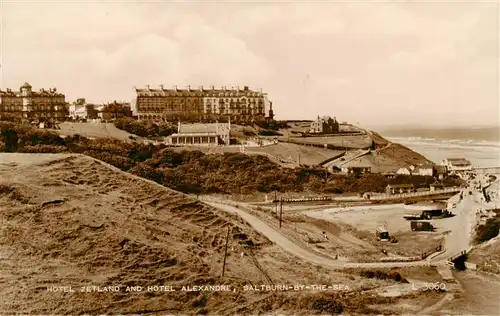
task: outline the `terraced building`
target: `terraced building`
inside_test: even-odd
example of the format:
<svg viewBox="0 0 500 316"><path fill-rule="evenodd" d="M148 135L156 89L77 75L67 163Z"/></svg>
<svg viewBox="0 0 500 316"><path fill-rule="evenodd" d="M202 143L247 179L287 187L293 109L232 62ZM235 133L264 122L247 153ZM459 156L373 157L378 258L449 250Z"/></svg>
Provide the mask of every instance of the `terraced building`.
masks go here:
<svg viewBox="0 0 500 316"><path fill-rule="evenodd" d="M223 87L217 90L213 85L208 89L201 87L197 89L193 89L189 86L185 89L180 89L175 86L171 89L165 89L162 85L157 89L153 89L148 86L143 89L135 89L136 93L136 111L139 120L158 121L173 121L180 120L203 121L214 121L219 120L235 122L249 122L266 118L266 112L269 116L273 116L272 105L268 99L267 94L260 91L251 90L248 86L231 88Z"/></svg>
<svg viewBox="0 0 500 316"><path fill-rule="evenodd" d="M33 91L31 85L26 82L20 87L19 91L15 91L8 89L5 91L0 90L0 115L5 114L16 116L26 119L32 120L49 121L47 120L64 121L68 116L68 111L65 99L65 95L57 92L56 88L48 89L40 89L40 91Z"/></svg>

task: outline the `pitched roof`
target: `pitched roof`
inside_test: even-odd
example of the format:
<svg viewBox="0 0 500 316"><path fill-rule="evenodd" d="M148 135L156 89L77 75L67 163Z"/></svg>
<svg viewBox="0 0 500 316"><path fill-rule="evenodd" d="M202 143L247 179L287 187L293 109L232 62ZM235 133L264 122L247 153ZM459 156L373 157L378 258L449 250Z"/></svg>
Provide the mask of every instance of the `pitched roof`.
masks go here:
<svg viewBox="0 0 500 316"><path fill-rule="evenodd" d="M245 86L244 89L232 88L225 88L219 89L213 88L205 89L207 88L190 89L192 88L184 89L175 88L171 89L165 89L161 87L158 89L147 88L143 89L135 89L137 94L143 96L173 96L196 97L262 97L267 94L260 91L252 90Z"/></svg>
<svg viewBox="0 0 500 316"><path fill-rule="evenodd" d="M191 133L215 133L217 132L217 128L216 124L213 123L209 124L204 124L198 123L200 124L181 124L180 127L179 132L180 134Z"/></svg>
<svg viewBox="0 0 500 316"><path fill-rule="evenodd" d="M413 186L413 184L389 184L388 187L391 188L412 188Z"/></svg>

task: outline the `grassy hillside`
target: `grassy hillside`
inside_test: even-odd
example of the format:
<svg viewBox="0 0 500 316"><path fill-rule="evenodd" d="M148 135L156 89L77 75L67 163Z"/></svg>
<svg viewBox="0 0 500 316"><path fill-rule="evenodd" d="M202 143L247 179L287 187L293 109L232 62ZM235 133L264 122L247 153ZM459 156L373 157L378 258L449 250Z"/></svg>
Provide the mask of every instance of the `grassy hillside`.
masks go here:
<svg viewBox="0 0 500 316"><path fill-rule="evenodd" d="M380 175L374 174L367 175L359 179L340 175L332 175L322 168L299 167L295 168L284 168L272 162L266 157L258 155L245 155L240 153L206 154L199 151L187 151L177 152L163 146L146 145L106 139L97 139L93 140L78 136L73 136L63 139L54 133L16 125L11 123L0 123L0 150L8 152L41 153L67 152L84 154L106 162L121 169L183 192L202 194L213 193L244 194L256 192L270 192L275 191L288 192L334 193L371 191L382 192L389 181Z"/></svg>
<svg viewBox="0 0 500 316"><path fill-rule="evenodd" d="M0 158L0 218L3 224L3 232L0 236L0 251L2 255L2 280L0 308L3 314L153 314L220 315L281 313L302 315L344 313L381 314L391 308L392 314L405 313L413 314L429 295L416 295L389 298L363 292L370 289L401 284L406 272L370 270L365 273L344 273L304 263L274 246L244 223L242 219L219 211L179 193L106 167L101 162L82 156L2 154ZM349 292L286 291L244 291L243 285L271 284L342 284ZM223 292L182 291L181 286L218 285L230 286L233 291ZM224 278L221 278L227 228L229 228L228 253ZM174 286L175 292L161 291L160 286ZM405 307L392 309L398 303L405 303ZM58 291L52 288L67 287ZM137 287L133 291L126 287Z"/></svg>

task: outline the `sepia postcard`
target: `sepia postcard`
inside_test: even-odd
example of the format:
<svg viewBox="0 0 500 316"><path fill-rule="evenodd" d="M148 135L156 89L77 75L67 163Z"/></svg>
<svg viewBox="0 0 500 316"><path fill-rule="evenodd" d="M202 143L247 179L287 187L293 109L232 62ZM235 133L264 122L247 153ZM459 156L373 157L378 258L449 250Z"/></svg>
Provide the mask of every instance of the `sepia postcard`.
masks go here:
<svg viewBox="0 0 500 316"><path fill-rule="evenodd" d="M500 162L499 1L359 0L226 0L0 0L0 315L500 315Z"/></svg>

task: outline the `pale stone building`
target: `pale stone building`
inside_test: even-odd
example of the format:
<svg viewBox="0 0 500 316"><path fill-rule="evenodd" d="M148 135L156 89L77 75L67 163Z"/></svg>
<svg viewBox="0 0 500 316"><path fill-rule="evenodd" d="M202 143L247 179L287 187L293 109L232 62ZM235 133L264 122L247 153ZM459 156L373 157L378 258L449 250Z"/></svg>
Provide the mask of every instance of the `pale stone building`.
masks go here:
<svg viewBox="0 0 500 316"><path fill-rule="evenodd" d="M339 131L339 124L334 116L334 118L327 116L322 117L318 116L316 120L312 122L310 128L309 132L313 134L331 134L338 133Z"/></svg>
<svg viewBox="0 0 500 316"><path fill-rule="evenodd" d="M0 90L0 114L8 114L24 118L24 119L51 120L61 121L66 119L68 116L68 111L65 99L65 95L57 92L56 87L48 90L42 89L39 91L33 91L31 86L26 82L20 87L19 91L12 91L10 88L5 91Z"/></svg>
<svg viewBox="0 0 500 316"><path fill-rule="evenodd" d="M169 136L167 139L168 144L173 145L185 145L198 146L202 145L209 146L230 145L230 135L231 123L215 123L203 124L199 123L193 124L181 124L179 121L178 126L178 132Z"/></svg>
<svg viewBox="0 0 500 316"><path fill-rule="evenodd" d="M225 119L235 122L247 122L266 118L267 113L274 116L267 94L260 91L251 90L248 86L231 88L223 87L220 89L213 86L207 89L202 86L195 90L189 86L185 89L179 89L176 85L171 89L166 89L161 85L159 89L153 89L148 86L144 89L135 89L137 94L135 106L139 120L162 121L170 121L190 119L191 120L204 120L213 121Z"/></svg>

